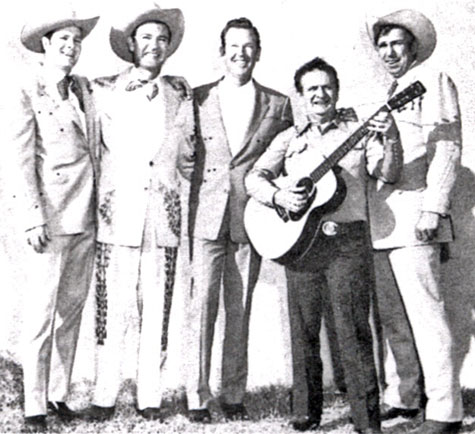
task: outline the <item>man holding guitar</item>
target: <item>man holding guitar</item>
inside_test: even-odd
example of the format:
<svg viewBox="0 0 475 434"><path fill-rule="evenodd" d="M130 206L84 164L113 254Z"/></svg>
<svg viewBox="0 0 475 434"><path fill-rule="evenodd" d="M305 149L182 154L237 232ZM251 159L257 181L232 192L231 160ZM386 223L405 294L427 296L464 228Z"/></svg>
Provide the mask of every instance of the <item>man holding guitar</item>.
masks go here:
<svg viewBox="0 0 475 434"><path fill-rule="evenodd" d="M336 173L335 194L322 206L321 219L311 234L307 228L305 238L319 239L309 247L304 259L286 263L293 363L293 404L294 418L290 424L297 431L315 430L320 424L323 400L322 389L322 363L320 357L319 331L321 322L323 296L327 293L331 303L342 360L353 422L357 431L367 433L380 432L379 399L378 386L373 356L371 332L368 321L370 298L372 287L371 270L372 264L365 191L368 174L386 182L394 182L398 179L402 162L399 135L389 109L383 108L365 124L365 130L359 138L369 133L368 140L358 140L342 152L339 147L357 127L354 110L337 110L339 83L336 70L322 59L316 58L297 69L294 79L296 88L307 109L307 122L288 129L277 136L246 178L246 187L253 198L265 205L268 210L278 209L282 220L291 223L308 207L308 196L314 197L315 191L294 184L317 167L319 162L332 160L335 150L342 154L338 159L339 165L322 177ZM321 201L320 195L329 196L325 183L317 182L315 202ZM279 184L273 181L282 173L287 174L288 183ZM261 223L261 228L270 223L266 221ZM282 233L275 233L274 238L280 237Z"/></svg>
<svg viewBox="0 0 475 434"><path fill-rule="evenodd" d="M418 409L421 391L417 380L420 361L424 378L424 391L427 398L424 423L418 433L433 433L458 432L463 411L458 374L451 356L453 346L439 281L442 245L453 240L450 216L450 198L461 156L461 123L456 86L445 73L434 73L420 65L430 57L436 46L436 30L429 19L416 10L400 10L378 19L367 27L369 36L384 66L394 80L392 88L401 88L419 78L427 89L427 93L394 115L404 152L404 161L402 174L398 182L392 185L370 182L368 195L373 245L376 250L375 259L379 307L385 337L394 356L400 381L394 388L390 383L385 393L385 401L393 407L392 415L404 415L403 409ZM411 331L414 337L416 354L413 345Z"/></svg>

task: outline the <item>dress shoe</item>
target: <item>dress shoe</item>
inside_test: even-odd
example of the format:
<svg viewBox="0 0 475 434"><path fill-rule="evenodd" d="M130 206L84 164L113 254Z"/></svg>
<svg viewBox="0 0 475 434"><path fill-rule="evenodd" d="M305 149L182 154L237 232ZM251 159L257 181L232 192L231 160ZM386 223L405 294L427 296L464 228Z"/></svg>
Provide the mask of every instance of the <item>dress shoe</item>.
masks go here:
<svg viewBox="0 0 475 434"><path fill-rule="evenodd" d="M22 432L27 433L42 433L47 431L46 415L37 415L33 416L24 417L24 421L22 429Z"/></svg>
<svg viewBox="0 0 475 434"><path fill-rule="evenodd" d="M192 409L194 410L189 410L187 415L189 420L192 422L207 424L207 423L211 423L212 419L211 415L208 409Z"/></svg>
<svg viewBox="0 0 475 434"><path fill-rule="evenodd" d="M49 401L47 406L49 412L55 414L60 418L64 420L71 420L75 418L79 417L79 413L74 411L69 408L65 402L58 402L60 401L53 402Z"/></svg>
<svg viewBox="0 0 475 434"><path fill-rule="evenodd" d="M91 421L100 422L104 421L109 420L114 416L115 410L115 406L111 407L104 407L98 406L94 404L84 410L81 414L81 418L87 421Z"/></svg>
<svg viewBox="0 0 475 434"><path fill-rule="evenodd" d="M384 421L392 419L399 417L402 417L408 419L412 419L416 417L420 412L420 409L417 408L413 409L409 409L393 407L390 407L385 410L382 411L381 416L381 420Z"/></svg>
<svg viewBox="0 0 475 434"><path fill-rule="evenodd" d="M161 422L164 420L164 416L160 408L152 407L148 407L142 410L138 409L137 411L139 415L148 420L152 420L156 421L157 420Z"/></svg>
<svg viewBox="0 0 475 434"><path fill-rule="evenodd" d="M359 430L358 433L365 434L381 434L382 432L380 428L374 428L370 427L362 430Z"/></svg>
<svg viewBox="0 0 475 434"><path fill-rule="evenodd" d="M304 431L317 430L320 424L320 420L308 417L301 417L303 418L298 418L290 420L290 425L294 430L303 432Z"/></svg>
<svg viewBox="0 0 475 434"><path fill-rule="evenodd" d="M462 422L443 422L431 420L426 420L420 427L412 432L415 434L447 434L458 433L462 425Z"/></svg>
<svg viewBox="0 0 475 434"><path fill-rule="evenodd" d="M225 420L229 421L240 420L249 420L249 416L246 408L243 403L235 404L229 404L222 402L220 406L225 418Z"/></svg>

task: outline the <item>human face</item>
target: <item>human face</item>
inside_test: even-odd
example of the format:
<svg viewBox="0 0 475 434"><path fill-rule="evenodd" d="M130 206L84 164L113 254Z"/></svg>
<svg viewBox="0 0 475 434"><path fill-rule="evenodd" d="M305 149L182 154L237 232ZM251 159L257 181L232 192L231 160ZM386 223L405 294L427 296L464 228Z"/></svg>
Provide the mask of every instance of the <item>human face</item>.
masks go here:
<svg viewBox="0 0 475 434"><path fill-rule="evenodd" d="M411 45L411 39L407 31L401 28L395 28L390 30L387 34L380 36L377 42L377 51L387 71L395 78L400 78L409 70L415 58L415 53Z"/></svg>
<svg viewBox="0 0 475 434"><path fill-rule="evenodd" d="M51 66L56 67L69 73L70 71L78 61L81 51L82 37L81 30L74 26L70 26L54 31L50 38L44 37L42 38L43 46L45 53L45 63Z"/></svg>
<svg viewBox="0 0 475 434"><path fill-rule="evenodd" d="M338 98L338 90L332 76L327 72L319 70L314 70L304 74L301 78L302 92L301 94L306 106L308 114L316 115L324 121L328 121L334 116L336 109L335 109Z"/></svg>
<svg viewBox="0 0 475 434"><path fill-rule="evenodd" d="M167 58L168 48L171 36L168 28L165 24L156 22L149 22L141 25L136 29L134 38L129 38L129 50L133 53L135 66L153 72L159 72Z"/></svg>
<svg viewBox="0 0 475 434"><path fill-rule="evenodd" d="M254 33L249 29L231 27L227 32L225 36L225 43L223 56L227 75L235 79L242 85L251 79L253 70L257 61L259 60L260 52L256 42Z"/></svg>

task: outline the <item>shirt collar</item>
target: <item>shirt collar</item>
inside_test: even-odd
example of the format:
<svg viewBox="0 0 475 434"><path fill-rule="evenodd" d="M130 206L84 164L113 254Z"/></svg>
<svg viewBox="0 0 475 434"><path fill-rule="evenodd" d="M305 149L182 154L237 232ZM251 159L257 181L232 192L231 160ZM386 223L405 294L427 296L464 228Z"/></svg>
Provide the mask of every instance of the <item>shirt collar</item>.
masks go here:
<svg viewBox="0 0 475 434"><path fill-rule="evenodd" d="M336 113L333 119L326 123L322 124L315 121L310 114L307 115L305 120L301 124L296 126L297 131L300 136L305 132L312 127L318 129L318 130L322 136L332 129L339 128L341 123L352 122L357 122L358 120L356 113L353 108L340 108L336 110Z"/></svg>
<svg viewBox="0 0 475 434"><path fill-rule="evenodd" d="M126 87L131 81L140 80L145 80L151 83L154 83L158 85L156 86L160 86L161 75L159 74L153 79L148 79L143 71L138 68L134 66L130 66L127 72L124 76L124 87Z"/></svg>

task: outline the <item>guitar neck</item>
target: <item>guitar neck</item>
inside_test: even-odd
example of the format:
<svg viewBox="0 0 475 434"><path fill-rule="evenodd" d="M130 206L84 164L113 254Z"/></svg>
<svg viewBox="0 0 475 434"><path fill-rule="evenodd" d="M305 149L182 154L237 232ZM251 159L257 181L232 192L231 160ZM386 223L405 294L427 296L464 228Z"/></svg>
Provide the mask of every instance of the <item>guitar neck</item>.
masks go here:
<svg viewBox="0 0 475 434"><path fill-rule="evenodd" d="M327 157L325 161L314 170L309 176L315 184L340 161L369 131L368 128L369 120L361 125L350 137L333 152ZM376 113L386 106L382 106ZM368 118L371 119L372 117Z"/></svg>

